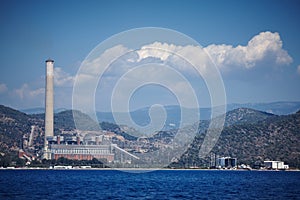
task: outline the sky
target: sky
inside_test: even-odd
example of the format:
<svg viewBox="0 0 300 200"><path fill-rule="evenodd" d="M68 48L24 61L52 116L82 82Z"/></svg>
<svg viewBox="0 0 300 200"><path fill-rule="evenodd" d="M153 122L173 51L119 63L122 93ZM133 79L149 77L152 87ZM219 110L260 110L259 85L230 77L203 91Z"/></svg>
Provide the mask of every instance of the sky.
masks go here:
<svg viewBox="0 0 300 200"><path fill-rule="evenodd" d="M116 34L133 29L147 27L155 27L169 29L182 33L199 43L215 64L220 72L226 93L226 103L254 103L284 101L300 101L300 11L300 1L259 0L255 1L212 0L162 1L113 1L46 0L40 1L2 0L0 8L0 60L0 104L19 109L35 108L44 106L45 84L45 61L49 58L54 59L55 108L71 108L74 83L83 63L97 46ZM155 104L175 104L179 101L168 89L160 86L155 85L140 88L133 94L130 100L131 110ZM103 78L96 89L96 110L110 111L112 90L122 72L127 73L134 65L125 68L120 59ZM208 92L202 79L194 76L192 72L185 71L180 64L176 63L176 69L183 73L194 89L199 100L199 107L209 107L211 103ZM171 57L166 58L161 55L148 52L142 54L137 51L126 60L136 64L154 62L160 64L170 62ZM185 52L189 55L196 51L189 46L154 41L139 47L154 46L177 52ZM110 47L109 51L114 48L129 50L129 46L116 44ZM185 87L181 90L177 86L178 93L186 92ZM112 76L114 81L108 82ZM125 100L120 98L119 103Z"/></svg>

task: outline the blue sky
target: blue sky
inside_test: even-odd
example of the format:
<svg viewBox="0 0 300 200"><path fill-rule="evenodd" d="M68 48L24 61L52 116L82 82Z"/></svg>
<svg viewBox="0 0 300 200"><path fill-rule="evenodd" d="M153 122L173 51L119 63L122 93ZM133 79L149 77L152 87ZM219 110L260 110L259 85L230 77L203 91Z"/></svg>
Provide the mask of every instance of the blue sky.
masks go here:
<svg viewBox="0 0 300 200"><path fill-rule="evenodd" d="M130 29L144 27L160 27L176 30L189 36L216 55L215 61L219 65L226 91L228 103L245 103L283 101L300 101L300 12L300 1L278 1L274 0L244 1L165 1L73 1L69 0L57 1L19 1L3 0L0 7L0 52L1 65L0 72L0 103L9 106L20 109L44 106L44 88L45 60L50 57L55 60L56 73L55 86L55 103L56 107L70 108L72 100L71 96L74 77L79 69L81 63L91 51L100 43L113 35ZM132 109L142 107L159 101L160 95L156 95L152 88L149 92L151 97L136 93L136 99ZM107 110L110 102L104 101L96 108L100 110ZM216 60L221 51L227 53L223 61ZM174 104L172 98L166 97L165 104ZM199 106L206 106L210 103L204 101ZM242 50L246 55L239 55ZM252 47L248 42L253 41ZM258 50L263 49L262 55ZM260 44L269 46L259 46Z"/></svg>

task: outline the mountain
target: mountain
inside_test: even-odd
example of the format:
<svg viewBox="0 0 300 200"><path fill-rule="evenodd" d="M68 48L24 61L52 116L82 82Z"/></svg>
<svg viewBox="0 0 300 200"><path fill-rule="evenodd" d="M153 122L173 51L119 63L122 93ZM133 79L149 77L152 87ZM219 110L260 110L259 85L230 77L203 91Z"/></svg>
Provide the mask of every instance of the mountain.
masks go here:
<svg viewBox="0 0 300 200"><path fill-rule="evenodd" d="M231 111L238 108L249 108L255 110L257 110L268 113L271 113L275 115L285 115L294 113L300 109L300 102L273 102L269 103L257 103L235 104L227 104L227 111ZM176 128L179 128L180 123L181 119L181 110L180 106L174 105L165 106L166 114L167 112L167 117L165 125L164 130L168 130ZM150 120L148 112L149 112L150 107L146 107L144 108L138 109L129 113L135 123L141 126L145 126L145 125L149 124ZM103 122L116 123L113 116L112 112L97 112L96 114L99 122ZM211 108L201 108L199 109L187 109L191 112L200 112L200 120L209 120L211 116ZM44 114L44 108L33 108L31 109L25 109L21 111L27 114ZM67 111L67 109L59 108L60 109L55 109L54 113L59 113L63 111ZM115 113L120 116L124 116L128 114L125 113Z"/></svg>
<svg viewBox="0 0 300 200"><path fill-rule="evenodd" d="M181 108L178 106L170 105L172 106L165 106L165 109L167 116L164 129L167 130L177 128L179 128L181 119ZM150 123L150 119L149 114L150 107L146 107L130 112L130 115L132 119L137 125L141 126L145 126L149 124ZM211 112L209 108L200 108L200 111L197 111L197 109L182 108L184 109L190 113L194 113L199 112L202 120L209 119L211 114ZM97 112L97 117L99 121L105 122L116 123L114 119L113 114L110 112ZM117 115L126 117L128 113L124 113L118 112L120 113L114 113Z"/></svg>
<svg viewBox="0 0 300 200"><path fill-rule="evenodd" d="M204 140L206 133L200 133L192 143L184 155L182 155L178 162L172 164L171 166L180 167L187 167L196 165L201 166L209 166L211 155L236 157L239 164L262 165L264 160L281 160L293 167L300 168L300 111L294 114L279 116L271 115L257 111L240 109L237 109L227 114L227 122L219 138L210 155L204 158L199 158L199 150ZM243 116L243 113L249 113L247 114ZM256 118L261 120L255 120Z"/></svg>
<svg viewBox="0 0 300 200"><path fill-rule="evenodd" d="M239 124L254 124L261 121L270 118L275 117L277 116L266 112L256 110L247 108L238 108L228 112L225 114L225 118L224 127L226 127ZM209 126L210 122L210 120L200 120L198 124L199 133L202 134L206 132ZM184 127L184 129L191 129L191 126L186 126L188 127ZM224 117L224 115L223 115L216 117L219 118ZM191 125L194 126L196 125Z"/></svg>
<svg viewBox="0 0 300 200"><path fill-rule="evenodd" d="M226 113L225 124L225 126L229 126L237 124L245 124L243 123L253 124L271 117L275 117L276 115L269 113L252 109L248 108L237 108Z"/></svg>
<svg viewBox="0 0 300 200"><path fill-rule="evenodd" d="M294 113L300 109L300 102L274 102L270 103L258 103L236 104L227 104L227 111L229 112L236 109L241 108L248 108L254 110L258 110L262 112L277 115L286 115ZM175 128L179 128L180 123L181 119L181 108L176 105L170 105L165 107L167 115L166 123L164 129L167 130ZM131 111L130 114L134 122L139 125L142 126L149 124L150 120L148 112L149 112L150 107L146 107L133 111ZM209 120L211 116L211 108L200 108L199 110L195 109L188 109L191 112L200 112L200 120ZM114 119L113 114L109 112L97 112L97 116L99 121L103 121L112 123L116 123ZM127 113L115 113L121 116L125 116ZM184 108L182 109L186 109L188 108Z"/></svg>
<svg viewBox="0 0 300 200"><path fill-rule="evenodd" d="M43 107L40 107L36 108L31 108L19 110L22 112L28 114L40 114L45 112L45 108Z"/></svg>
<svg viewBox="0 0 300 200"><path fill-rule="evenodd" d="M286 101L287 102L282 101L280 102L262 103L255 103L237 104L228 104L227 106L227 110L231 110L244 107L245 108L249 108L266 112L271 113L277 115L286 115L291 114L297 112L300 108L300 102L296 102Z"/></svg>
<svg viewBox="0 0 300 200"><path fill-rule="evenodd" d="M31 129L31 125L34 124L38 124L39 122L37 119L36 121L26 114L11 108L0 105L0 152L5 152L15 150L19 148L21 146L22 140L24 133L29 133Z"/></svg>
<svg viewBox="0 0 300 200"><path fill-rule="evenodd" d="M43 107L40 107L36 108L32 108L19 110L22 112L30 115L31 114L41 114L45 112L45 108ZM57 108L59 109L55 109L54 112L55 113L57 113L68 110L69 109L63 108Z"/></svg>

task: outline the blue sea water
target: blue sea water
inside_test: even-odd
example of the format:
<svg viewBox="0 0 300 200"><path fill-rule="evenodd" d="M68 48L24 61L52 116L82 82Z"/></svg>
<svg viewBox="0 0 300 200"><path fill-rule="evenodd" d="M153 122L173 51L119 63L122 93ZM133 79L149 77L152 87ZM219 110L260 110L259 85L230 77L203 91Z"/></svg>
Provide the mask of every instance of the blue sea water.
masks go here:
<svg viewBox="0 0 300 200"><path fill-rule="evenodd" d="M18 199L16 200L35 199L53 199L62 200L71 199L75 200L84 199L153 199L300 199L300 172L284 171L252 171L198 170L168 170L154 171L146 173L131 173L115 170L0 170L0 199L5 200Z"/></svg>

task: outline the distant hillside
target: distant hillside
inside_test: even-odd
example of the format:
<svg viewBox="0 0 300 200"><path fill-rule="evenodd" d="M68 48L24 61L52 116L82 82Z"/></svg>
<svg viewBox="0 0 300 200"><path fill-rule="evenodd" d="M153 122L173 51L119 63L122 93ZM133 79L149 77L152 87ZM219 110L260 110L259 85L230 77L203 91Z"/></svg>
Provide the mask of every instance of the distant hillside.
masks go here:
<svg viewBox="0 0 300 200"><path fill-rule="evenodd" d="M28 115L24 113L2 105L0 105L0 153L4 152L17 150L22 147L22 141L25 134L27 138L31 131L31 126L34 125L40 128L40 134L43 134L44 128L44 114L34 114ZM69 130L74 130L79 127L75 126L74 120L74 116L79 120L77 125L85 130L99 130L99 128L104 129L102 130L112 131L120 135L129 140L136 140L136 138L128 134L121 128L117 125L111 123L107 123L103 122L99 125L88 116L78 111L67 110L54 114L54 134L60 134L62 130L68 131ZM36 142L42 146L43 141L43 137L38 137Z"/></svg>
<svg viewBox="0 0 300 200"><path fill-rule="evenodd" d="M248 108L237 108L226 113L225 124L225 126L228 126L236 124L242 124L246 123L253 124L271 117L275 117L275 115L273 114Z"/></svg>
<svg viewBox="0 0 300 200"><path fill-rule="evenodd" d="M258 164L256 165L262 164L264 160L281 160L293 167L300 168L300 112L285 116L271 116L264 119L264 113L257 114L257 118L263 119L254 123L249 123L249 121L242 118L240 123L231 123L227 122L228 126L224 127L220 137L212 152L214 154L221 156L229 156L238 158L238 163L250 164L251 165ZM202 166L208 166L210 158L208 156L204 159L199 158L199 150L206 134L202 133L198 136L197 136L186 153L181 157L178 163L174 163L173 165L179 167L185 167L197 165ZM227 116L240 116L245 110L237 109ZM256 114L249 114L250 118L255 119ZM236 121L239 121L239 117L234 117Z"/></svg>
<svg viewBox="0 0 300 200"><path fill-rule="evenodd" d="M181 118L181 108L178 106L165 106L167 117L164 129L166 130L176 128L178 128L180 124ZM149 124L150 122L149 111L150 107L148 107L140 109L130 112L130 116L131 116L134 122L140 126L145 126ZM116 123L114 119L113 114L109 112L97 112L97 117L99 121L103 122ZM201 118L205 119L210 117L210 111L207 109L201 109ZM127 116L127 113L116 113L117 115L122 116ZM197 112L197 110L195 109L189 109L189 112Z"/></svg>
<svg viewBox="0 0 300 200"><path fill-rule="evenodd" d="M225 116L225 120L224 127L226 127L239 124L254 124L258 122L262 121L266 119L276 117L276 115L252 109L246 108L237 108L226 113ZM210 120L201 120L199 123L199 133L205 133L209 126ZM218 117L223 117L224 115L220 116ZM190 126L186 127L189 128L189 127Z"/></svg>
<svg viewBox="0 0 300 200"><path fill-rule="evenodd" d="M286 115L294 113L300 109L300 102L273 102L269 103L257 103L235 104L227 104L227 112L234 110L238 108L247 108L264 112L270 113L276 115ZM180 123L181 118L181 108L176 105L170 105L165 107L167 114L167 118L164 130L169 130L174 128L178 128ZM146 107L130 112L131 116L135 123L141 126L145 126L145 125L149 124L150 120L148 112L149 112L149 107ZM99 122L103 122L116 123L113 116L112 112L97 112L97 117ZM211 108L200 108L199 110L200 116L200 120L209 120L211 116ZM27 114L44 114L44 108L34 108L32 109L26 109L21 111ZM63 111L67 111L67 109L61 108L55 110L55 113L59 113ZM191 112L197 112L197 109L190 109ZM116 113L120 115L124 115L124 113Z"/></svg>
<svg viewBox="0 0 300 200"><path fill-rule="evenodd" d="M43 107L40 107L36 108L32 108L19 110L22 112L28 114L43 114L45 112L45 108ZM63 108L57 108L59 109L55 109L54 112L57 113L68 110L69 109Z"/></svg>
<svg viewBox="0 0 300 200"><path fill-rule="evenodd" d="M237 104L227 104L227 111L229 112L236 109L241 108L246 108L276 115L286 115L294 113L300 109L300 102L275 102L271 103L259 103ZM165 130L173 129L174 128L178 128L180 123L181 117L181 107L174 105L166 106L165 107L167 115L167 118L165 126ZM149 107L146 107L130 112L132 119L139 125L143 126L147 125L150 121L149 114ZM108 112L97 112L97 116L99 121L103 121L113 123L115 123L112 113ZM200 120L209 120L211 116L211 108L200 108L198 112L200 113ZM190 112L197 112L197 109L189 109ZM120 115L124 115L124 113L117 113Z"/></svg>
<svg viewBox="0 0 300 200"><path fill-rule="evenodd" d="M296 112L300 109L300 102L286 102L282 101L282 102L261 103L255 103L237 104L230 104L227 106L227 110L231 110L244 107L245 108L249 108L266 112L271 113L277 115L285 115L292 114Z"/></svg>
<svg viewBox="0 0 300 200"><path fill-rule="evenodd" d="M29 116L24 113L2 105L0 105L0 152L5 152L10 151L16 149L21 146L22 138L24 133L28 133L31 129L31 125L39 123L39 121L35 121Z"/></svg>

